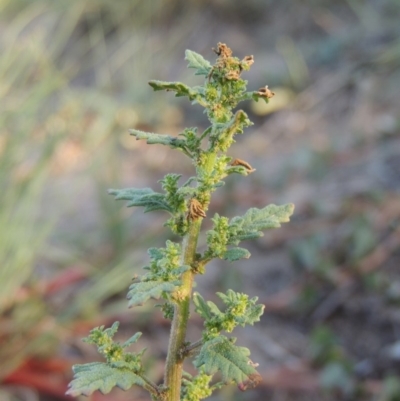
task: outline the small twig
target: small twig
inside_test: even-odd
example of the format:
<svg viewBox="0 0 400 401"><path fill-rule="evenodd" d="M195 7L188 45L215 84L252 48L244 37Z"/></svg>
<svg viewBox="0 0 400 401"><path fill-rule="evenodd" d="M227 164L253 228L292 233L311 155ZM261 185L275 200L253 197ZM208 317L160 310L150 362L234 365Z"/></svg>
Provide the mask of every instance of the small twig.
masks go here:
<svg viewBox="0 0 400 401"><path fill-rule="evenodd" d="M161 388L154 383L150 380L144 376L140 376L141 378L145 383L145 384L143 387L148 391L154 396L158 398L155 398L161 400L165 399L165 390Z"/></svg>
<svg viewBox="0 0 400 401"><path fill-rule="evenodd" d="M311 316L312 320L317 321L321 321L325 320L335 312L353 293L355 287L355 283L351 282L341 287L336 289L329 294L318 306L314 311Z"/></svg>
<svg viewBox="0 0 400 401"><path fill-rule="evenodd" d="M183 359L190 356L193 355L194 351L195 351L200 347L202 346L203 342L203 340L199 340L186 346L182 349L180 353Z"/></svg>

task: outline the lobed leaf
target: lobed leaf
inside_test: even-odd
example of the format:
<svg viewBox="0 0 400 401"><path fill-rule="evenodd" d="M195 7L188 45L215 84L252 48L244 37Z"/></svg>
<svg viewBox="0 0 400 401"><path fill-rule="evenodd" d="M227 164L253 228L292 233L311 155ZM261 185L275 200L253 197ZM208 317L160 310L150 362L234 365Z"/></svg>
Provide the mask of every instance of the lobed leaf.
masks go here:
<svg viewBox="0 0 400 401"><path fill-rule="evenodd" d="M210 312L215 316L220 317L224 316L224 313L220 311L220 310L217 305L213 302L211 301L207 301L207 305L209 309Z"/></svg>
<svg viewBox="0 0 400 401"><path fill-rule="evenodd" d="M134 129L130 129L129 132L131 135L135 136L137 140L145 139L147 144L160 144L169 146L174 149L178 148L179 149L183 149L187 146L185 140L174 137L169 135L163 134L150 133L139 130Z"/></svg>
<svg viewBox="0 0 400 401"><path fill-rule="evenodd" d="M155 80L149 82L155 91L163 90L176 92L176 97L187 96L193 105L197 103L205 107L210 107L205 99L205 88L201 86L190 87L180 82L167 82Z"/></svg>
<svg viewBox="0 0 400 401"><path fill-rule="evenodd" d="M117 321L115 322L114 322L110 328L104 329L104 332L107 336L111 338L117 333L119 326L119 322ZM100 329L102 330L104 327L105 326L101 326Z"/></svg>
<svg viewBox="0 0 400 401"><path fill-rule="evenodd" d="M134 306L141 305L151 298L158 299L161 297L164 292L173 292L180 285L180 281L169 282L167 281L156 280L152 281L146 281L132 284L129 288L128 292L127 297L129 301L128 306L130 307Z"/></svg>
<svg viewBox="0 0 400 401"><path fill-rule="evenodd" d="M196 69L195 75L208 75L212 68L212 67L209 61L205 60L201 55L195 52L190 50L186 50L185 54L185 58L188 62L189 60L188 68L192 68Z"/></svg>
<svg viewBox="0 0 400 401"><path fill-rule="evenodd" d="M123 390L127 390L135 384L143 387L145 384L144 380L138 375L128 368L119 368L107 363L94 362L86 364L77 365L73 365L74 379L69 385L69 388L66 394L75 397L81 395L90 396L94 391L98 390L104 394L109 393L115 385Z"/></svg>
<svg viewBox="0 0 400 401"><path fill-rule="evenodd" d="M246 294L236 292L230 289L225 293L217 292L218 297L222 300L227 307L223 315L217 316L218 318L222 318L221 322L224 329L228 331L232 331L233 327L239 325L243 327L247 324L252 325L260 320L260 318L263 313L265 306L261 304L256 304L258 297L249 298ZM215 318L214 321L216 323Z"/></svg>
<svg viewBox="0 0 400 401"><path fill-rule="evenodd" d="M225 252L222 258L231 262L236 261L242 259L247 259L251 256L250 252L246 249L238 247L237 247L230 249Z"/></svg>
<svg viewBox="0 0 400 401"><path fill-rule="evenodd" d="M160 248L150 247L147 252L149 255L151 259L158 260L162 259L164 256L164 248Z"/></svg>
<svg viewBox="0 0 400 401"><path fill-rule="evenodd" d="M193 301L195 305L195 309L196 313L197 313L206 320L207 320L211 319L213 315L209 306L205 301L204 299L199 293L195 292L193 295Z"/></svg>
<svg viewBox="0 0 400 401"><path fill-rule="evenodd" d="M247 348L235 346L231 340L224 336L219 336L204 343L199 353L194 362L195 366L199 368L203 366L206 373L209 374L213 374L220 371L225 382L231 382L240 383L252 380L255 376L259 376L253 365L248 357L250 353Z"/></svg>
<svg viewBox="0 0 400 401"><path fill-rule="evenodd" d="M238 217L234 217L229 224L230 238L228 244L238 245L240 241L260 237L264 234L260 230L280 227L281 223L288 222L294 210L294 204L288 204L280 206L272 204L262 209L252 208L247 211L244 216Z"/></svg>
<svg viewBox="0 0 400 401"><path fill-rule="evenodd" d="M236 321L243 327L246 325L254 325L255 322L259 322L262 315L264 311L265 305L257 304L259 305L253 305L248 307L245 315L238 317L236 317Z"/></svg>
<svg viewBox="0 0 400 401"><path fill-rule="evenodd" d="M154 80L153 80L149 82L149 85L156 91L164 90L168 91L172 91L176 92L176 97L185 96L191 97L192 96L196 94L190 87L180 82L169 82Z"/></svg>
<svg viewBox="0 0 400 401"><path fill-rule="evenodd" d="M112 189L108 190L108 193L114 196L116 200L125 200L129 201L127 205L128 207L137 206L141 206L145 207L144 213L152 211L160 210L164 210L172 213L171 207L168 203L164 194L156 193L152 189L148 188L128 188L124 189Z"/></svg>
<svg viewBox="0 0 400 401"><path fill-rule="evenodd" d="M136 343L141 336L142 334L141 332L137 332L137 333L127 340L122 344L122 348L126 348L135 343Z"/></svg>
<svg viewBox="0 0 400 401"><path fill-rule="evenodd" d="M207 105L204 99L205 91L203 87L199 86L190 87L182 83L178 82L167 82L154 80L149 82L149 83L153 88L156 91L164 90L169 91L173 91L177 94L174 95L177 97L187 96L193 103L198 103L206 107Z"/></svg>
<svg viewBox="0 0 400 401"><path fill-rule="evenodd" d="M217 137L218 139L219 147L222 152L226 152L233 142L233 137L237 134L242 134L245 127L250 127L253 123L249 119L246 113L242 110L238 110L232 118L231 120L224 124L219 124L216 130L212 133L211 137Z"/></svg>

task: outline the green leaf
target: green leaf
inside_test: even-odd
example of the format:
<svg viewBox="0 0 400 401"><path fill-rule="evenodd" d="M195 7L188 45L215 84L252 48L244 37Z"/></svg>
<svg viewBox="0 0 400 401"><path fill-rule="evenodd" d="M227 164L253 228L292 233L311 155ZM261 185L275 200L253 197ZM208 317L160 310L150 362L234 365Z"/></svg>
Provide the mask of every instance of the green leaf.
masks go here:
<svg viewBox="0 0 400 401"><path fill-rule="evenodd" d="M175 213L175 215L182 214L186 213L187 209L187 203L183 194L179 191L178 182L181 176L180 174L166 174L164 178L158 182L161 182L162 187L166 194L166 198L171 208Z"/></svg>
<svg viewBox="0 0 400 401"><path fill-rule="evenodd" d="M141 332L137 332L137 333L127 340L122 344L122 348L126 348L135 343L136 343L141 336L142 334Z"/></svg>
<svg viewBox="0 0 400 401"><path fill-rule="evenodd" d="M227 307L224 314L227 321L231 321L229 325L233 329L232 325L232 320L235 322L235 326L240 324L243 328L247 324L254 325L254 323L259 321L262 314L265 306L261 304L256 304L258 297L248 298L248 295L241 293L236 292L230 289L229 289L226 294L218 292L217 294L220 299L225 303Z"/></svg>
<svg viewBox="0 0 400 401"><path fill-rule="evenodd" d="M193 91L190 87L180 82L167 82L163 81L153 80L149 82L149 85L156 91L164 90L168 91L172 91L176 92L176 97L185 96L191 97L196 95L197 93L198 92Z"/></svg>
<svg viewBox="0 0 400 401"><path fill-rule="evenodd" d="M192 68L196 69L195 75L205 75L207 76L211 70L212 67L210 63L206 60L199 54L195 52L190 50L186 50L185 54L185 58L188 62L189 60L188 68Z"/></svg>
<svg viewBox="0 0 400 401"><path fill-rule="evenodd" d="M186 148L186 144L185 140L174 137L169 135L163 134L150 133L139 130L134 129L130 129L129 132L131 135L135 136L137 140L145 139L147 144L159 144L166 145L174 149L179 149L183 150Z"/></svg>
<svg viewBox="0 0 400 401"><path fill-rule="evenodd" d="M164 248L158 248L152 247L148 249L147 253L149 254L150 258L155 260L159 260L163 258L165 253Z"/></svg>
<svg viewBox="0 0 400 401"><path fill-rule="evenodd" d="M212 314L210 308L203 298L199 293L195 292L193 295L193 301L195 305L195 309L196 313L197 313L206 320L207 320L211 319L213 315Z"/></svg>
<svg viewBox="0 0 400 401"><path fill-rule="evenodd" d="M160 210L164 210L172 213L171 207L168 203L164 194L156 193L152 189L148 188L127 188L125 189L112 189L108 190L108 194L114 195L116 200L126 200L130 202L126 205L129 207L136 206L144 206L145 208L144 212L146 213L151 211Z"/></svg>
<svg viewBox="0 0 400 401"><path fill-rule="evenodd" d="M141 305L151 298L158 299L161 297L164 292L173 292L180 285L180 281L171 282L158 280L152 281L146 281L132 284L129 288L127 297L129 300L128 306L130 307L138 305Z"/></svg>
<svg viewBox="0 0 400 401"><path fill-rule="evenodd" d="M280 227L281 223L288 222L294 210L294 204L288 204L280 206L272 204L262 209L252 208L247 211L244 216L238 217L234 217L229 224L229 240L228 244L238 245L240 241L248 239L257 238L263 236L263 234L260 230Z"/></svg>
<svg viewBox="0 0 400 401"><path fill-rule="evenodd" d="M66 394L76 397L76 396L83 395L88 396L97 390L104 394L109 393L115 385L123 390L127 390L135 384L143 387L145 383L143 379L131 370L126 368L120 368L114 367L112 364L96 362L95 363L91 363L73 366L74 380L70 383L69 388Z"/></svg>
<svg viewBox="0 0 400 401"><path fill-rule="evenodd" d="M225 382L234 381L232 382L241 383L249 380L253 381L256 376L259 377L259 375L248 357L250 353L247 348L235 346L233 342L224 336L219 336L204 343L199 353L194 362L195 366L199 368L203 366L206 373L209 374L213 374L218 371L220 371Z"/></svg>
<svg viewBox="0 0 400 401"><path fill-rule="evenodd" d="M257 304L259 305L253 305L248 307L244 316L238 317L236 319L239 324L243 327L246 325L254 325L255 322L259 322L262 315L264 311L265 305Z"/></svg>
<svg viewBox="0 0 400 401"><path fill-rule="evenodd" d="M186 372L183 373L181 397L181 401L199 401L204 399L209 398L214 390L219 389L223 387L223 383L219 382L212 385L210 383L212 379L212 375L206 375L202 370L194 377Z"/></svg>
<svg viewBox="0 0 400 401"><path fill-rule="evenodd" d="M215 303L211 301L207 301L207 304L209 309L212 314L218 317L220 317L224 315L219 309Z"/></svg>
<svg viewBox="0 0 400 401"><path fill-rule="evenodd" d="M169 299L167 294L175 291L181 284L181 277L183 273L190 269L190 265L181 265L181 248L180 244L167 240L165 248L151 248L148 250L151 260L150 265L144 268L149 271L146 275L142 276L140 282L135 283L130 286L128 294L129 303L129 307L136 305L141 305L151 298L159 299L161 297Z"/></svg>
<svg viewBox="0 0 400 401"><path fill-rule="evenodd" d="M218 139L218 144L219 148L222 152L226 152L229 147L231 146L234 141L233 139L236 134L242 134L245 127L250 127L253 123L249 119L246 113L242 110L238 110L232 118L231 120L224 124L220 124L217 128L212 134L211 137Z"/></svg>
<svg viewBox="0 0 400 401"><path fill-rule="evenodd" d="M251 256L250 252L246 249L238 247L236 247L226 251L223 256L223 259L226 260L233 262L242 259L247 259Z"/></svg>
<svg viewBox="0 0 400 401"><path fill-rule="evenodd" d="M111 338L117 333L119 326L119 322L117 321L115 322L114 322L110 328L104 329L104 334ZM101 328L99 329L101 329L105 326L101 326Z"/></svg>
<svg viewBox="0 0 400 401"><path fill-rule="evenodd" d="M204 107L208 107L208 104L205 99L205 90L203 86L198 86L190 87L182 83L178 82L170 82L158 81L154 80L149 82L155 91L163 90L176 92L176 97L187 96L192 102L192 104L198 103ZM135 131L134 129L130 131Z"/></svg>

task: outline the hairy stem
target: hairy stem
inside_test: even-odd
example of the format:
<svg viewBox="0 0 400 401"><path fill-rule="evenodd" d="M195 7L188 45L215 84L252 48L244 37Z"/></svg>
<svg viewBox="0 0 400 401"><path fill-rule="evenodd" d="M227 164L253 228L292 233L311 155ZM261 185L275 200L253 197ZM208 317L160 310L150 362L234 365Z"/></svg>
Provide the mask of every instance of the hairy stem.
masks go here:
<svg viewBox="0 0 400 401"><path fill-rule="evenodd" d="M167 389L167 401L180 401L180 397L182 377L182 370L184 358L182 351L185 349L187 324L189 316L194 274L191 268L182 275L182 283L181 290L184 297L174 306L174 315L171 327L170 339L166 364L165 378L164 382ZM183 241L182 248L182 265L194 266L198 238L202 221L202 217L190 222L188 233L187 233ZM204 166L202 169L204 173L209 174L213 171L215 164L216 156L216 152L209 152ZM208 207L208 201L206 205L202 204L205 209Z"/></svg>
<svg viewBox="0 0 400 401"><path fill-rule="evenodd" d="M147 378L143 376L141 376L142 379L145 383L143 387L155 397L161 398L160 397L162 396L162 392L158 386L150 380Z"/></svg>
<svg viewBox="0 0 400 401"><path fill-rule="evenodd" d="M191 345L186 346L184 350L184 355L187 356L191 355L192 352L197 350L197 349L203 345L203 340L199 340L195 342L190 344Z"/></svg>
<svg viewBox="0 0 400 401"><path fill-rule="evenodd" d="M182 276L182 285L181 289L183 297L175 306L174 311L174 315L171 328L170 339L166 364L165 379L164 381L167 388L167 401L180 401L183 359L180 351L184 348L187 328L187 323L189 318L190 304L192 292L193 280L194 273L189 269ZM183 242L182 257L182 263L186 265L192 265L195 259L198 237L200 230L202 218L191 222L188 232L185 237Z"/></svg>

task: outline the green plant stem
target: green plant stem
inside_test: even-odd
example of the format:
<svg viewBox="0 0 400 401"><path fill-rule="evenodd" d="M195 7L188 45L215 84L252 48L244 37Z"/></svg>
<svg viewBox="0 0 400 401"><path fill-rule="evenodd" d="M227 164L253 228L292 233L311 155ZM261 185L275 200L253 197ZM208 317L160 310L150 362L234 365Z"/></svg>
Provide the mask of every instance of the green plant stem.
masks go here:
<svg viewBox="0 0 400 401"><path fill-rule="evenodd" d="M203 340L199 340L185 347L184 352L185 356L189 356L192 352L196 350L203 345Z"/></svg>
<svg viewBox="0 0 400 401"><path fill-rule="evenodd" d="M194 274L189 270L182 275L182 284L180 291L182 292L183 298L175 304L173 322L172 320L170 339L166 364L165 379L165 385L167 388L167 395L166 399L169 401L180 401L183 359L181 351L184 349L185 343L187 324L189 318L190 304L192 293L193 280ZM192 265L195 259L198 238L200 230L202 219L197 219L191 223L188 232L185 237L183 242L182 257L182 261L184 265Z"/></svg>
<svg viewBox="0 0 400 401"><path fill-rule="evenodd" d="M181 291L184 298L176 303L174 309L174 315L171 327L170 339L166 364L165 378L164 383L167 388L167 401L180 401L180 397L182 377L182 370L184 358L183 353L185 348L186 338L187 324L189 317L193 283L195 273L191 269L182 274L182 282ZM198 219L190 222L189 229L183 241L182 248L182 265L194 266L197 247L197 243L202 221L202 217ZM216 152L209 152L203 168L201 169L203 173L210 174L213 170L215 166L216 156ZM207 210L208 203L202 206ZM198 194L200 198L205 194Z"/></svg>
<svg viewBox="0 0 400 401"><path fill-rule="evenodd" d="M154 396L156 397L160 397L161 392L159 387L154 383L145 377L143 376L141 376L142 379L145 383L143 387L145 389Z"/></svg>

